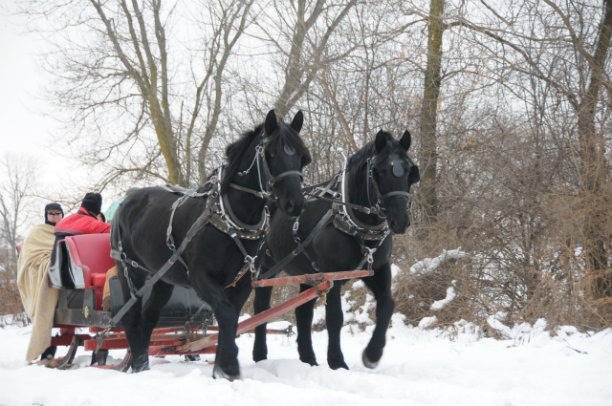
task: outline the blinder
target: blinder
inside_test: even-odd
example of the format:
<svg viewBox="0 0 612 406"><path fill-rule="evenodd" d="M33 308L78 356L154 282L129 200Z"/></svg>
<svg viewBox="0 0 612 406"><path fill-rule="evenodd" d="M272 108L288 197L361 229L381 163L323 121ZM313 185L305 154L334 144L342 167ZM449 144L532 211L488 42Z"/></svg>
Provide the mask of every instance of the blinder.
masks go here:
<svg viewBox="0 0 612 406"><path fill-rule="evenodd" d="M289 144L288 145L285 141L283 148L285 153L290 156L293 156L296 152L295 148Z"/></svg>
<svg viewBox="0 0 612 406"><path fill-rule="evenodd" d="M393 159L391 163L392 168L392 172L394 176L399 178L400 177L404 176L405 172L400 160L398 159Z"/></svg>

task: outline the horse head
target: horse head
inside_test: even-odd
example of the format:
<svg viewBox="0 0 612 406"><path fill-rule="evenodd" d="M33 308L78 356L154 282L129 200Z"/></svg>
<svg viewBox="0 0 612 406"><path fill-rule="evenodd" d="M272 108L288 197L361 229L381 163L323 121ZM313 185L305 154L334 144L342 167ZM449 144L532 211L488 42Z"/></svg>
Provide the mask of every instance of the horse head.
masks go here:
<svg viewBox="0 0 612 406"><path fill-rule="evenodd" d="M368 160L368 175L367 194L370 204L379 206L382 214L386 219L391 231L396 234L403 234L410 224L409 212L411 204L410 195L410 189L412 185L420 180L419 169L407 154L411 143L411 134L406 130L398 142L392 135L380 129L374 142L373 154Z"/></svg>
<svg viewBox="0 0 612 406"><path fill-rule="evenodd" d="M311 157L308 149L299 136L303 121L303 115L301 111L297 111L290 125L278 120L274 110L270 110L266 117L263 129L265 161L264 169L266 173L266 186L277 200L278 207L288 216L295 217L301 213L304 203L304 197L302 193L302 170L304 166L311 162Z"/></svg>

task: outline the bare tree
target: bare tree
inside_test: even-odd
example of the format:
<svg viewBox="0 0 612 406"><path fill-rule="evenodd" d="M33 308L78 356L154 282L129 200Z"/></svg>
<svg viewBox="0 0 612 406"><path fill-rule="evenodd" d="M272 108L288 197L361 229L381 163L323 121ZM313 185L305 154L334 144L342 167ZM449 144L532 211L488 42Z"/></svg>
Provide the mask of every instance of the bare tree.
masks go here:
<svg viewBox="0 0 612 406"><path fill-rule="evenodd" d="M53 36L57 46L49 67L59 80L54 90L61 105L70 115L67 120L76 134L86 162L92 164L110 162L112 167L104 182L108 183L127 173L142 177L154 177L172 184L187 185L206 176L203 161L217 126L222 107L223 79L230 55L248 23L248 16L252 1L176 2L123 0L109 1L90 0L86 2L29 2L26 12L53 16L59 23L54 34L65 33L64 37ZM204 34L195 36L191 30L198 30Z"/></svg>
<svg viewBox="0 0 612 406"><path fill-rule="evenodd" d="M22 308L19 294L16 283L17 267L17 261L16 248L21 239L20 232L27 219L26 210L27 202L35 182L35 165L31 160L7 154L3 156L0 166L4 175L0 182L0 219L1 223L0 230L0 294L3 299L0 305L0 314L20 312ZM43 215L41 210L39 214Z"/></svg>
<svg viewBox="0 0 612 406"><path fill-rule="evenodd" d="M283 78L280 92L275 98L274 107L279 117L283 117L304 95L321 70L334 60L350 50L342 49L335 53L330 52L329 43L339 26L356 4L357 0L348 0L340 3L323 0L298 0L294 2L276 1L266 4L258 12L262 17L256 22L262 34L255 34L268 43L281 55Z"/></svg>
<svg viewBox="0 0 612 406"><path fill-rule="evenodd" d="M25 158L8 155L4 155L1 163L2 171L6 176L0 187L0 218L2 225L0 236L3 245L8 247L11 254L9 257L14 261L16 258L15 248L20 240L19 230L27 220L25 213L25 207L27 202L27 198L31 195L35 177L35 167L32 161Z"/></svg>
<svg viewBox="0 0 612 406"><path fill-rule="evenodd" d="M441 81L443 38L445 27L443 19L445 0L431 0L427 24L428 29L427 58L425 71L422 107L420 118L420 129L421 147L419 157L421 168L421 181L420 191L423 214L421 219L425 221L424 230L435 221L439 210L437 193L436 189L437 179L436 175L438 163L437 121Z"/></svg>
<svg viewBox="0 0 612 406"><path fill-rule="evenodd" d="M595 304L612 305L612 274L609 265L612 219L610 160L605 156L610 140L605 138L609 131L610 104L602 96L602 91L609 90L612 82L609 75L612 65L611 47L612 29L612 0L598 2L573 0L561 4L546 0L542 2L525 2L519 7L509 6L495 8L484 2L485 9L491 16L490 28L461 19L455 23L484 35L501 45L501 52L493 56L506 69L511 69L519 79L536 85L541 108L545 108L543 115L545 122L556 122L569 150L565 162L574 169L568 190L578 198L572 214L580 217L581 240L592 285ZM548 92L547 98L542 97L542 88ZM567 114L559 117L559 108ZM525 89L519 85L514 89Z"/></svg>

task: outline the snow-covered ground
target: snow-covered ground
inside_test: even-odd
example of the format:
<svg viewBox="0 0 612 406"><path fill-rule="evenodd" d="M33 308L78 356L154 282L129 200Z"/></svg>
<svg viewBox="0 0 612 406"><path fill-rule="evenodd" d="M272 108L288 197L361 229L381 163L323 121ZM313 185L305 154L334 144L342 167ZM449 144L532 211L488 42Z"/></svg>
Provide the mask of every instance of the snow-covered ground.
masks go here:
<svg viewBox="0 0 612 406"><path fill-rule="evenodd" d="M269 335L269 360L258 363L251 361L252 335L246 334L238 338L243 380L231 382L212 379L211 356L203 356L200 361L186 362L181 357L151 358L151 370L137 374L88 368L89 354L81 349L76 359L77 369L59 370L25 364L24 357L31 328L12 325L0 328L0 405L207 405L342 405L529 405L612 405L612 329L593 334L583 334L570 327L562 328L553 336L543 330L544 323L518 326L505 332L514 335L513 339L499 340L479 337L478 328L466 323L457 323L454 333L403 325L402 316L395 314L383 358L377 369L369 370L360 363L361 352L369 338L371 330L357 331L349 326L343 329L343 349L350 370L331 371L326 364L326 332L315 333L313 338L320 367L311 367L297 360L295 337ZM110 352L116 360L122 356L121 350Z"/></svg>

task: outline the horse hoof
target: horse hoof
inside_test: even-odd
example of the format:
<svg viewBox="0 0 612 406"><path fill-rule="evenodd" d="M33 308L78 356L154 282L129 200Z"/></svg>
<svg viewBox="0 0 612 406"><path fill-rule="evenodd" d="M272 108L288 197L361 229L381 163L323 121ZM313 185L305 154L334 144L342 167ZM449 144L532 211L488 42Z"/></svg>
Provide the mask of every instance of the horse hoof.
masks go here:
<svg viewBox="0 0 612 406"><path fill-rule="evenodd" d="M147 362L140 364L132 364L132 371L135 373L137 373L149 370L150 369L148 361Z"/></svg>
<svg viewBox="0 0 612 406"><path fill-rule="evenodd" d="M300 361L308 364L311 366L317 366L319 365L316 360L315 358L300 358Z"/></svg>
<svg viewBox="0 0 612 406"><path fill-rule="evenodd" d="M212 375L213 379L222 378L222 379L226 379L231 382L237 379L240 380L241 376L239 372L236 374L229 374L225 372L219 367L218 367L216 363L213 369L213 373Z"/></svg>
<svg viewBox="0 0 612 406"><path fill-rule="evenodd" d="M252 357L253 355L253 361L257 362L268 359L267 358L267 351L253 351Z"/></svg>
<svg viewBox="0 0 612 406"><path fill-rule="evenodd" d="M267 360L267 356L253 356L253 361L255 362L259 362L265 360Z"/></svg>
<svg viewBox="0 0 612 406"><path fill-rule="evenodd" d="M329 359L327 360L327 364L330 368L334 370L342 368L347 369L349 369L347 365L343 358L339 358L341 359Z"/></svg>
<svg viewBox="0 0 612 406"><path fill-rule="evenodd" d="M379 363L379 361L373 361L369 360L365 350L364 350L362 354L362 361L365 367L370 368L368 369L373 369L377 367Z"/></svg>

